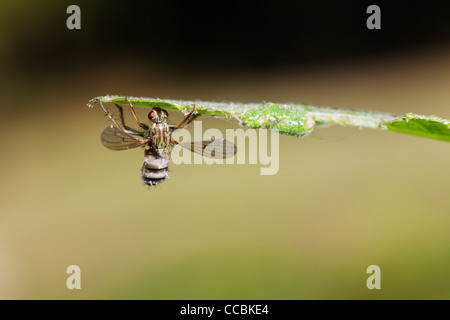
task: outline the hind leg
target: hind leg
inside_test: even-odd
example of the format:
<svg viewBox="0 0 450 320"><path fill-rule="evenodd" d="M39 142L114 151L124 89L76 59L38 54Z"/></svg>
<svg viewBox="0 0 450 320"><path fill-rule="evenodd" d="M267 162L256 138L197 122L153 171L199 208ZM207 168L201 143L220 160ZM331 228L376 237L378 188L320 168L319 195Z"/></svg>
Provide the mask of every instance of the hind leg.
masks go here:
<svg viewBox="0 0 450 320"><path fill-rule="evenodd" d="M100 105L101 107L110 120L113 122L114 126L118 128L119 130L123 131L123 130L120 126L116 121L112 115L109 111L109 110L104 107L102 101L99 99L96 100L100 103Z"/></svg>

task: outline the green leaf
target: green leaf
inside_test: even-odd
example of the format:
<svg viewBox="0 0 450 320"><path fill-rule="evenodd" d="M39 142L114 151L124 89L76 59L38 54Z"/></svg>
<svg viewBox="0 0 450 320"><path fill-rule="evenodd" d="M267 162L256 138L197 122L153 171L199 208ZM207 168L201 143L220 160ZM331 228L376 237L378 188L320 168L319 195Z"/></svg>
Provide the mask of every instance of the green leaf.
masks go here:
<svg viewBox="0 0 450 320"><path fill-rule="evenodd" d="M439 140L450 141L450 128L449 121L435 116L427 116L412 114L410 113L405 115L402 119L393 120L392 122L388 122L384 123L388 130L391 131L396 132L428 138L437 139Z"/></svg>
<svg viewBox="0 0 450 320"><path fill-rule="evenodd" d="M138 107L152 108L156 107L188 113L195 104L198 114L238 120L241 125L251 129L266 129L275 131L282 134L300 137L305 136L311 132L316 125L324 125L335 124L380 130L385 130L446 141L450 141L450 121L434 116L425 116L409 113L402 117L391 114L372 111L318 107L302 104L284 103L280 104L270 103L252 103L218 102L178 100L139 97L129 97L128 101ZM108 95L94 98L90 100L88 106L92 107L97 102L107 103L128 104L126 97L115 95Z"/></svg>

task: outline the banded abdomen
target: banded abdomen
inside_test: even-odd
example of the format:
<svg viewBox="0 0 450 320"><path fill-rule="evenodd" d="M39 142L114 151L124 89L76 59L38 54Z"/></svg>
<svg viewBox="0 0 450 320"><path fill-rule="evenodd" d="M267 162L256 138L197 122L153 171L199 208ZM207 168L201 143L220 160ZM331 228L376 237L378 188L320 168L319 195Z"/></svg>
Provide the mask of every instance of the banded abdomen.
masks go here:
<svg viewBox="0 0 450 320"><path fill-rule="evenodd" d="M152 149L146 149L144 157L144 163L142 167L141 176L145 184L150 186L154 186L165 181L168 176L168 170L170 159L160 155L158 152L152 152Z"/></svg>

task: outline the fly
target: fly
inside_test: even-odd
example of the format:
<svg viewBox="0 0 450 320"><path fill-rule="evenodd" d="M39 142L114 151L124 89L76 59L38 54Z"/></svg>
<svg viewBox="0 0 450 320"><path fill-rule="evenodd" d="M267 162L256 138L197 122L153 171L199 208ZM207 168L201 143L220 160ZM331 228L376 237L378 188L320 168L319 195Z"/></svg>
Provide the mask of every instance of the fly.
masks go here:
<svg viewBox="0 0 450 320"><path fill-rule="evenodd" d="M133 107L130 101L126 99L133 117L143 132L136 131L125 125L122 106L116 105L119 109L123 127L121 127L107 109L103 106L102 102L98 100L103 110L113 123L102 132L101 139L103 145L112 150L125 150L138 147L144 147L144 162L141 171L141 176L144 183L150 186L155 186L165 181L169 175L169 164L171 160L171 150L175 145L179 145L184 148L200 155L216 159L222 159L234 156L237 151L236 146L230 141L223 139L216 139L193 142L179 142L171 138L172 133L176 130L185 128L195 117L195 105L182 122L176 126L167 124L168 115L167 111L156 107L149 112L148 117L150 121L150 125L146 125L139 120Z"/></svg>

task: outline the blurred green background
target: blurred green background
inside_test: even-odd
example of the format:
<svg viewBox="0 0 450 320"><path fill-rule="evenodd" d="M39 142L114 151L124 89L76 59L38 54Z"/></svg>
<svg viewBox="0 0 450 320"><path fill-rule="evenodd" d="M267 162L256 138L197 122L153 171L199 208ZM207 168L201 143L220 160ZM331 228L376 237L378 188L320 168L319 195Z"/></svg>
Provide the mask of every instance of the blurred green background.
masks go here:
<svg viewBox="0 0 450 320"><path fill-rule="evenodd" d="M109 123L98 106L91 110L85 106L90 98L106 94L219 101L259 102L263 101L308 103L312 105L374 110L402 114L409 112L450 118L450 29L447 3L380 3L383 29L369 32L365 27L367 2L352 3L273 2L184 4L173 1L137 3L128 1L2 1L0 12L1 159L0 214L0 299L450 299L450 254L449 143L393 133L338 127L320 128L304 139L280 136L280 171L274 176L260 176L258 165L171 165L171 178L154 190L143 186L139 176L144 153L140 149L114 153L101 145L99 135ZM82 30L66 29L66 7L71 4L80 5ZM81 266L81 290L66 289L66 268L73 264ZM366 289L366 268L373 263L381 268L381 290ZM238 128L238 123L204 117L203 128ZM183 118L181 114L171 113L170 122L176 124Z"/></svg>

